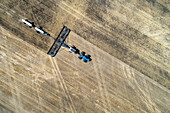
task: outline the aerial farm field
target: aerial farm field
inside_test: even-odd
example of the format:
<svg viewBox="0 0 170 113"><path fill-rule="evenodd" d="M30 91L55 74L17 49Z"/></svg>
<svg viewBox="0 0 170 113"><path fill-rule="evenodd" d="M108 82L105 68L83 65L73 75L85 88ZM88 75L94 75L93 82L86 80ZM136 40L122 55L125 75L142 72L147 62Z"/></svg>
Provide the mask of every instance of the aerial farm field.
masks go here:
<svg viewBox="0 0 170 113"><path fill-rule="evenodd" d="M170 4L169 0L0 0L0 113L90 113L170 113L170 21ZM91 55L92 61L86 63L78 59L78 55L71 53L65 48L61 48L55 57L47 56L47 52L62 28L63 24L72 30L67 38L68 45L75 45L79 50ZM22 23L21 19L27 19L35 24L36 26L41 27L51 35L51 37L36 33L35 29L29 27Z"/></svg>

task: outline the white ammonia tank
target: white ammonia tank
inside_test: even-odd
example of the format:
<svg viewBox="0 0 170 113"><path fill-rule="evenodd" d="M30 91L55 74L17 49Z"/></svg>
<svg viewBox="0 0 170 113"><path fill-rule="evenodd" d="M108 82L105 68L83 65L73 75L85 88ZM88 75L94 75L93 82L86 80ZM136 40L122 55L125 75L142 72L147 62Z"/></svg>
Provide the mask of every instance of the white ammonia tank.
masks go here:
<svg viewBox="0 0 170 113"><path fill-rule="evenodd" d="M22 18L22 22L26 24L31 27L33 27L33 24L27 20L23 19Z"/></svg>
<svg viewBox="0 0 170 113"><path fill-rule="evenodd" d="M42 29L35 27L35 30L40 33L45 34L45 33Z"/></svg>

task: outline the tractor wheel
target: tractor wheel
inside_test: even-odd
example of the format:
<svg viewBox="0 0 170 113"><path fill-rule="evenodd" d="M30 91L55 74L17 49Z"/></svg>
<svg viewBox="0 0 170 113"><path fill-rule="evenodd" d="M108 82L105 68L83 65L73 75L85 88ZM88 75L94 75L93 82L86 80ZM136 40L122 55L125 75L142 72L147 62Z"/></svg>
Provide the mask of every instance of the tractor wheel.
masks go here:
<svg viewBox="0 0 170 113"><path fill-rule="evenodd" d="M87 60L82 60L86 63L87 63Z"/></svg>
<svg viewBox="0 0 170 113"><path fill-rule="evenodd" d="M77 57L81 60L82 58L82 56Z"/></svg>
<svg viewBox="0 0 170 113"><path fill-rule="evenodd" d="M92 56L90 55L86 55L87 58L90 58Z"/></svg>
<svg viewBox="0 0 170 113"><path fill-rule="evenodd" d="M85 52L83 50L80 55L83 56L85 55Z"/></svg>

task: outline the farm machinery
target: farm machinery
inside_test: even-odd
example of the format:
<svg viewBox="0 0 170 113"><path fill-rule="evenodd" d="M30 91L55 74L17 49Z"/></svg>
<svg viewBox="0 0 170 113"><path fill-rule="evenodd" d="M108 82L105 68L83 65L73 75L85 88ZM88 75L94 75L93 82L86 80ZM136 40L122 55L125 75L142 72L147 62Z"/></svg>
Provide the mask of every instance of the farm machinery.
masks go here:
<svg viewBox="0 0 170 113"><path fill-rule="evenodd" d="M53 43L48 52L47 53L47 54L53 56L51 57L55 57L56 55L59 51L61 47L63 47L69 49L69 52L72 53L80 55L78 57L79 59L83 59L83 60L85 63L90 61L92 60L90 55L85 55L85 53L83 50L80 54L80 52L75 46L71 46L67 45L67 43L65 42L71 30L65 26L63 26L63 27L57 37L58 38L55 38ZM22 22L27 25L31 28L34 28L38 34L39 33L40 33L47 36L50 36L50 34L43 30L42 27L39 27L39 28L34 25L34 23L24 19L22 19Z"/></svg>

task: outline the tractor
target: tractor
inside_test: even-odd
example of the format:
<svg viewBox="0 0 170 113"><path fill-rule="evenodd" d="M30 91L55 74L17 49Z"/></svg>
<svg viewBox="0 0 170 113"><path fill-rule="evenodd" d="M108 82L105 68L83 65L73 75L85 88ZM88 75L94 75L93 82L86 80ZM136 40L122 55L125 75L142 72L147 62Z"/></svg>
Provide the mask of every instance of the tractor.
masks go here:
<svg viewBox="0 0 170 113"><path fill-rule="evenodd" d="M85 63L91 61L93 59L89 58L92 56L88 55L85 55L85 52L83 50L80 54L80 56L78 57L81 61L82 58Z"/></svg>

